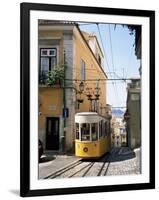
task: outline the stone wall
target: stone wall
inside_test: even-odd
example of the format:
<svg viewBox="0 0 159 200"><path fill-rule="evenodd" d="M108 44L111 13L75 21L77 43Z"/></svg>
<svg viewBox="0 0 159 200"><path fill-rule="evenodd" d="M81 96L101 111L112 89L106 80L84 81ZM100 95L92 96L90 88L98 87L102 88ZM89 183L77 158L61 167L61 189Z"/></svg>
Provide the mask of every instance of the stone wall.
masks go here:
<svg viewBox="0 0 159 200"><path fill-rule="evenodd" d="M70 117L66 118L66 128L67 126L65 133L65 150L67 151L71 151L73 150L74 136L74 127L75 105L75 91L73 88L73 83L72 81L68 81L66 80L65 83L65 88L66 86L65 93L65 98L66 106L69 110L69 116ZM65 72L65 79L72 79L74 78L73 75L73 39L72 32L64 32L64 45L65 55L66 67L67 65Z"/></svg>

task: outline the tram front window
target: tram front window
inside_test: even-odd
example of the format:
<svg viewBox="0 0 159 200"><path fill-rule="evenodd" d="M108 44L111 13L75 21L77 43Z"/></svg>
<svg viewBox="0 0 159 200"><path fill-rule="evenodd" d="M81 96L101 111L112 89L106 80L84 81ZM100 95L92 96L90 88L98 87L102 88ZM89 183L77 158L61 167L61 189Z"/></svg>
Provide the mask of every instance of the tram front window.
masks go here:
<svg viewBox="0 0 159 200"><path fill-rule="evenodd" d="M98 123L93 123L92 126L92 141L96 141L98 138Z"/></svg>
<svg viewBox="0 0 159 200"><path fill-rule="evenodd" d="M81 140L84 141L90 140L90 124L83 123L82 125L81 123Z"/></svg>

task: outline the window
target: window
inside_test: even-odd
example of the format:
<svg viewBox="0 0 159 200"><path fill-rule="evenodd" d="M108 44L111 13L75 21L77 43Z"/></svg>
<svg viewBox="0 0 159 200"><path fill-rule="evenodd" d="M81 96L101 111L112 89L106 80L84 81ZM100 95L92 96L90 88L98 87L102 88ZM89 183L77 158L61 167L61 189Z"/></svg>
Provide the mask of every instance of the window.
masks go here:
<svg viewBox="0 0 159 200"><path fill-rule="evenodd" d="M102 136L106 137L105 136L106 134L105 131L106 133L105 126L105 122L103 120L102 123L103 121L102 126Z"/></svg>
<svg viewBox="0 0 159 200"><path fill-rule="evenodd" d="M44 57L52 56L56 56L56 48L51 49L43 48L45 49L41 49L41 56L46 56Z"/></svg>
<svg viewBox="0 0 159 200"><path fill-rule="evenodd" d="M76 139L79 139L79 125L80 124L76 123Z"/></svg>
<svg viewBox="0 0 159 200"><path fill-rule="evenodd" d="M98 61L101 66L101 58L99 54L98 55Z"/></svg>
<svg viewBox="0 0 159 200"><path fill-rule="evenodd" d="M113 129L111 131L110 121L109 123L107 120L106 125L106 132L107 136L110 136L112 131L113 130L115 133L114 129L115 130L115 128Z"/></svg>
<svg viewBox="0 0 159 200"><path fill-rule="evenodd" d="M40 74L41 78L45 78L45 77L49 70L53 69L57 64L57 49L55 48L50 48L52 49L46 48L41 48L40 51Z"/></svg>
<svg viewBox="0 0 159 200"><path fill-rule="evenodd" d="M99 64L101 65L101 61L102 61L100 54L97 52L96 52L95 56Z"/></svg>
<svg viewBox="0 0 159 200"><path fill-rule="evenodd" d="M102 135L102 127L103 125L101 120L99 123L99 137L103 136Z"/></svg>
<svg viewBox="0 0 159 200"><path fill-rule="evenodd" d="M91 126L92 137L92 141L94 141L98 140L98 123L92 123Z"/></svg>
<svg viewBox="0 0 159 200"><path fill-rule="evenodd" d="M107 136L108 135L108 131L107 122L105 122L105 135Z"/></svg>
<svg viewBox="0 0 159 200"><path fill-rule="evenodd" d="M86 72L84 71L86 71L85 67L85 63L84 60L81 59L81 80L85 80L86 78Z"/></svg>
<svg viewBox="0 0 159 200"><path fill-rule="evenodd" d="M90 140L90 124L83 123L82 125L81 123L81 140L84 141Z"/></svg>

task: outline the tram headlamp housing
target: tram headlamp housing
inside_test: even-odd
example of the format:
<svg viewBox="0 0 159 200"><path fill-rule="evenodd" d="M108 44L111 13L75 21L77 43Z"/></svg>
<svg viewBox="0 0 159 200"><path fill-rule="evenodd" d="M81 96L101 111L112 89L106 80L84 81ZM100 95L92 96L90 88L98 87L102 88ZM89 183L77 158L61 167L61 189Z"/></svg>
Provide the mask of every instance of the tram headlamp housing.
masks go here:
<svg viewBox="0 0 159 200"><path fill-rule="evenodd" d="M83 150L85 153L88 152L88 148L86 147L84 147Z"/></svg>

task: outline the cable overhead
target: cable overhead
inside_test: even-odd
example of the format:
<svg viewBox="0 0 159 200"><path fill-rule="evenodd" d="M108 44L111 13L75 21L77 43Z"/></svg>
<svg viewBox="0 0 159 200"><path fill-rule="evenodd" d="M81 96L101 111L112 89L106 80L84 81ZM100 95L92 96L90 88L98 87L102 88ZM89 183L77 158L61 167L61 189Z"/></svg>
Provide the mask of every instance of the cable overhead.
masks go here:
<svg viewBox="0 0 159 200"><path fill-rule="evenodd" d="M107 65L109 71L108 72L112 71L110 69L106 55L105 48L104 47L102 38L100 30L99 25L100 24L96 23L99 34L99 35L101 42L102 46L105 56L104 55ZM112 83L114 90L115 97L116 101L119 99L118 96L118 94L115 82L113 80ZM109 26L109 30L110 42L111 48L112 58L113 70L114 72L114 64L113 57L112 46L111 39L110 28ZM112 77L111 73L110 76ZM119 103L117 102L116 102L117 104Z"/></svg>
<svg viewBox="0 0 159 200"><path fill-rule="evenodd" d="M109 35L110 45L111 52L112 62L112 66L114 74L115 74L114 60L113 53L112 42L111 37L110 24L108 24ZM117 87L115 82L112 82L112 84L114 88L116 99L116 100L120 98L119 97L117 90Z"/></svg>
<svg viewBox="0 0 159 200"><path fill-rule="evenodd" d="M110 27L110 23L108 26L109 32L110 42L110 46L111 52L112 62L113 72L115 73L114 60L113 52L112 45L111 34Z"/></svg>
<svg viewBox="0 0 159 200"><path fill-rule="evenodd" d="M127 66L129 66L129 64L131 61L132 56L133 54L134 48L133 44L132 46L128 60ZM128 67L127 67L125 71L125 78L127 77L128 69L127 71Z"/></svg>
<svg viewBox="0 0 159 200"><path fill-rule="evenodd" d="M104 56L106 61L109 72L111 71L109 67L108 61L106 55L105 48L104 47L102 38L99 26L98 22L97 25L97 27L99 34L102 46L105 56ZM115 85L113 81L112 84L114 88L114 91L116 98L115 98L117 102L118 97L116 87L115 89ZM112 78L111 74L110 75Z"/></svg>
<svg viewBox="0 0 159 200"><path fill-rule="evenodd" d="M112 41L111 32L111 28L109 24L108 25L109 31L108 29L109 34L110 44L110 49L112 60L112 68L111 66L113 72L111 72L110 68L107 58L106 54L107 55L103 44L103 40L100 29L99 23L84 23L82 24L81 22L80 26L85 25L91 25L93 24L97 26L98 31L101 43L101 45L103 49L104 57L106 62L107 68L108 69L107 72L109 74L108 79L89 79L85 81L83 81L87 84L86 82L93 81L94 81L94 82L98 80L99 81L103 81L103 83L106 81L108 81L108 83L111 83L114 89L114 93L116 101L119 100L118 95L117 87L116 82L117 81L121 82L123 84L124 81L124 88L127 81L132 80L129 78L127 78L127 73L126 69L125 72L126 72L124 77L122 79L115 71L114 59L113 50ZM78 81L82 81L80 80L75 80ZM117 102L116 102L117 104L119 103Z"/></svg>
<svg viewBox="0 0 159 200"><path fill-rule="evenodd" d="M108 72L109 74L113 74L118 78L124 80L124 76L122 79L120 76L118 76L116 72Z"/></svg>
<svg viewBox="0 0 159 200"><path fill-rule="evenodd" d="M91 79L83 80L83 82L94 81L99 81L97 80L102 81L125 81L132 80L132 78L122 79L124 78L117 78L119 79L115 78L117 79L113 78L107 78L109 79L104 78L106 79L101 79L97 78L99 79ZM77 81L81 82L81 79L66 79L64 80L71 81Z"/></svg>
<svg viewBox="0 0 159 200"><path fill-rule="evenodd" d="M106 52L104 47L102 38L101 33L99 28L99 24L97 23L96 23L99 35L102 46L104 53L104 57L107 64L108 70L109 73L111 71L109 67L108 61L106 56Z"/></svg>

